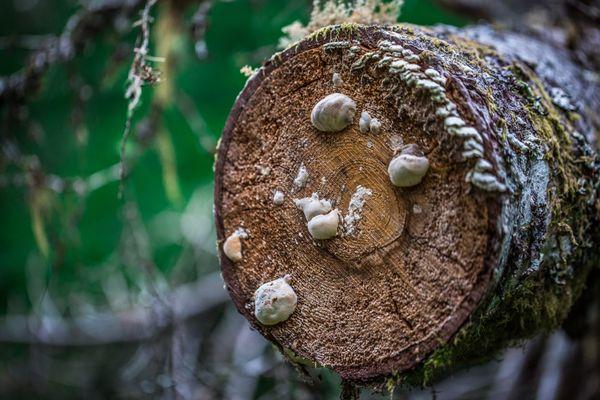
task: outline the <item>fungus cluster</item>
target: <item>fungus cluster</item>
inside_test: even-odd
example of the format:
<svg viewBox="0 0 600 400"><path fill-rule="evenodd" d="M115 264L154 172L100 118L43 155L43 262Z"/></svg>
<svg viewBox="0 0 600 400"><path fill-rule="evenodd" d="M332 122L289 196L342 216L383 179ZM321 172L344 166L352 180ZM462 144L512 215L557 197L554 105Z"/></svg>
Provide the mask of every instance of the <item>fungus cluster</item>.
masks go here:
<svg viewBox="0 0 600 400"><path fill-rule="evenodd" d="M329 239L336 236L339 222L339 213L337 209L333 209L330 200L320 199L317 193L313 193L312 196L300 199L295 199L296 206L303 211L307 222L307 228L312 237L320 240Z"/></svg>
<svg viewBox="0 0 600 400"><path fill-rule="evenodd" d="M376 134L380 132L381 128L381 122L376 118L372 118L367 111L363 111L360 118L359 123L359 130L363 133L371 132Z"/></svg>

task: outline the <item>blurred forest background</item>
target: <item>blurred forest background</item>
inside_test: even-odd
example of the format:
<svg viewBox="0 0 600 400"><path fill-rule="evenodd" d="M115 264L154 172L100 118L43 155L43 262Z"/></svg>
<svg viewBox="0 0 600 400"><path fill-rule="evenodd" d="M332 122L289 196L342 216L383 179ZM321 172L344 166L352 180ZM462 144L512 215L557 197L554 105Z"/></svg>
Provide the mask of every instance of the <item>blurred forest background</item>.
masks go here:
<svg viewBox="0 0 600 400"><path fill-rule="evenodd" d="M313 379L302 378L264 339L253 331L233 307L220 279L212 217L213 161L215 147L229 111L246 78L239 70L246 65L254 68L276 51L282 28L296 20L308 21L311 2L271 0L200 1L70 0L1 0L0 34L0 398L85 398L282 399L339 398L340 380L325 370L309 371ZM430 390L395 393L398 398L479 398L488 393L517 393L503 381L527 365L526 352L513 348L500 361L462 373ZM447 13L428 0L406 0L400 20L425 25L442 23L461 26L469 21ZM121 145L129 114L133 115L124 153L123 183L120 174ZM534 348L544 341L553 341L554 349L569 346L560 334L528 344ZM134 48L144 48L144 30L149 41L147 57L134 57ZM140 103L134 99L142 83ZM140 17L146 5L149 18Z"/></svg>

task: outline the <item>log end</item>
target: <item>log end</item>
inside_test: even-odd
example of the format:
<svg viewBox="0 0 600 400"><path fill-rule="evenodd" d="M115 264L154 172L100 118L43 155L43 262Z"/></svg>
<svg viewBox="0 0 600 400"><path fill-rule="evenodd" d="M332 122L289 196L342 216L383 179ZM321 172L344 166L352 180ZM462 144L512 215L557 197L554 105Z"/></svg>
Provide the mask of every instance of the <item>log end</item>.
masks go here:
<svg viewBox="0 0 600 400"><path fill-rule="evenodd" d="M484 159L491 151L476 127L476 118L463 105L450 73L435 61L435 56L419 48L396 31L381 27L337 28L311 37L275 56L251 78L235 103L224 131L216 163L215 212L223 278L237 308L261 334L285 351L334 370L346 379L365 381L413 368L436 348L451 338L470 315L489 286L491 272L498 258L498 220L502 183L494 175L494 164ZM270 326L260 325L254 314L254 293L262 284L289 275L298 305L286 321ZM336 92L354 101L356 110L347 126L336 132L318 130L310 117L316 104ZM316 240L308 225L316 217L305 211L310 202L320 217L337 210L338 218L334 237ZM402 167L421 175L403 188L392 183L390 162L402 154L425 159L428 165L403 162ZM234 262L223 255L223 241L242 227L248 236L242 240L242 260ZM485 190L473 181L487 178Z"/></svg>

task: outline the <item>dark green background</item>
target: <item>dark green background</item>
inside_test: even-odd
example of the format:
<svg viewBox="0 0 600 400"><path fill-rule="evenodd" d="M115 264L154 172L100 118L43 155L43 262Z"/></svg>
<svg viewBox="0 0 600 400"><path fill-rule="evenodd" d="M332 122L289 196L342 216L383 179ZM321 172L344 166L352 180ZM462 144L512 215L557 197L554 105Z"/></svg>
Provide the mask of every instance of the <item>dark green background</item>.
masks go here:
<svg viewBox="0 0 600 400"><path fill-rule="evenodd" d="M113 182L83 197L73 193L53 194L47 204L45 229L51 249L48 260L40 255L33 236L30 214L30 194L27 187L5 184L0 188L0 309L25 312L34 300L26 289L32 274L39 274L58 301L74 291L92 297L90 301L100 304L104 301L98 278L108 258L118 248L123 230L122 206L129 200L137 204L143 222L149 231L152 260L168 281L175 261L185 245L184 240L156 244L155 237L169 227L153 222L160 213L184 211L185 206L171 204L165 194L160 160L151 144L145 149L126 184L125 199L118 200L118 182ZM194 132L176 107L167 110L164 117L175 148L177 177L186 205L197 188L205 187L202 193L211 195L213 156L198 144L198 135L205 135L214 140L218 138L230 108L245 81L238 69L247 64L256 67L275 50L282 27L296 20L307 21L310 8L309 1L244 1L216 2L209 14L210 22L206 35L209 54L207 59L199 60L194 56L193 44L189 37L183 36L175 81L176 90L188 94L207 125L203 132ZM120 141L126 114L127 105L123 95L130 56L107 78L106 71L118 42L113 34L103 34L72 62L52 67L44 79L41 92L33 97L27 109L28 123L2 127L3 133L14 140L23 154L36 154L45 172L67 178L86 177L118 162ZM16 11L17 0L4 0L0 17L0 36L59 34L68 17L79 8L74 1L40 1L28 11ZM407 0L400 20L420 24L448 23L461 25L462 19L446 14L428 0ZM85 127L88 133L86 143L78 143L70 115L74 102L74 94L68 82L74 75L92 90L92 95L83 106ZM9 74L20 68L26 58L28 50L3 48L0 53L0 73ZM218 267L211 252L198 255L199 270L213 270ZM136 122L146 113L153 88L146 86L142 106L136 111ZM0 173L8 178L21 172L18 166L4 164ZM33 134L37 129L43 132L41 139L35 140ZM58 308L68 312L68 299ZM127 38L131 46L136 35L133 31ZM122 261L115 264L116 268L129 268Z"/></svg>

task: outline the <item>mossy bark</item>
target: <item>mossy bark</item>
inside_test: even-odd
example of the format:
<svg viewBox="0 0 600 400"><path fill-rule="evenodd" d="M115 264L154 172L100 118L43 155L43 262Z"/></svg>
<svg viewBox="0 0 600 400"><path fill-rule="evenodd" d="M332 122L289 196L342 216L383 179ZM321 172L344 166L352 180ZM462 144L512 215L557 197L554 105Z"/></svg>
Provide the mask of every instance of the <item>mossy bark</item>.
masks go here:
<svg viewBox="0 0 600 400"><path fill-rule="evenodd" d="M596 144L600 123L596 114L600 106L599 76L575 62L567 49L551 40L480 26L460 30L446 27L428 29L411 26L343 26L327 27L271 58L249 81L237 101L224 132L216 164L215 213L220 245L235 226L245 222L251 233L245 262L235 265L220 254L225 281L238 308L262 334L289 354L328 366L353 382L425 385L450 370L491 357L504 346L559 326L584 288L589 271L597 265L599 166ZM417 199L465 216L465 224L449 217L447 227L428 225L421 230L422 240L417 240L409 223L419 224L415 209L405 212L407 228L392 240L400 243L403 234L414 247L401 246L401 255L385 246L383 261L369 264L369 270L397 268L404 282L419 274L406 259L422 245L444 255L442 264L468 266L475 275L458 275L447 282L463 279L468 283L450 313L431 316L445 321L434 334L415 341L404 350L393 352L378 344L361 359L350 354L340 358L314 350L314 344L338 340L352 322L336 324L339 333L311 326L309 299L319 296L319 282L326 282L331 270L324 271L312 285L299 284L299 311L278 328L262 327L251 313L252 289L264 275L292 272L299 277L311 265L293 262L293 258L308 249L285 246L287 265L267 263L278 249L271 242L286 240L281 222L267 220L272 210L267 203L253 203L254 196L271 196L271 186L248 189L269 180L247 169L245 163L271 163L270 131L277 131L281 116L270 114L279 89L289 84L290 92L310 86L316 91L327 92L326 79L318 76L299 85L292 77L307 66L308 53L317 51L325 72L338 71L347 82L361 86L336 90L351 92L365 108L377 98L387 136L416 141L426 147L435 172L413 191L400 191L388 202L394 210L378 210L394 214L401 198ZM391 313L405 319L390 331L416 336L429 325L413 311L440 304L430 292L427 300L419 300L417 282L412 305L401 303ZM351 257L339 251L347 238L317 247L321 258L311 262L325 262L332 253L344 277L363 274ZM372 339L394 342L395 336L379 337L385 329L371 325L369 310L356 303L343 303L364 319L361 329L373 332ZM327 146L305 154L301 147L294 148L293 133L287 144L289 154L273 165L280 168L297 154L325 160L330 156ZM447 203L434 195L436 186L439 192L463 197L481 206L480 213L468 203ZM364 281L369 290L359 293L365 298L378 287L377 274ZM307 114L289 110L294 125L307 124ZM461 240L472 241L485 254L470 253ZM443 298L449 282L428 287ZM432 209L418 218L446 218ZM444 240L455 242L456 249L439 243L439 234L445 232ZM368 219L363 229L377 228L377 219ZM352 146L353 157L359 160L364 149ZM393 303L411 294L392 292ZM261 101L261 92L272 94L274 100ZM340 341L342 354L353 343ZM313 135L320 136L304 127L299 132ZM254 254L253 245L260 247L262 254ZM418 268L435 268L426 262ZM418 131L422 137L413 137L411 131ZM291 210L283 218L295 218ZM360 257L370 258L371 250Z"/></svg>

